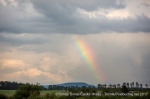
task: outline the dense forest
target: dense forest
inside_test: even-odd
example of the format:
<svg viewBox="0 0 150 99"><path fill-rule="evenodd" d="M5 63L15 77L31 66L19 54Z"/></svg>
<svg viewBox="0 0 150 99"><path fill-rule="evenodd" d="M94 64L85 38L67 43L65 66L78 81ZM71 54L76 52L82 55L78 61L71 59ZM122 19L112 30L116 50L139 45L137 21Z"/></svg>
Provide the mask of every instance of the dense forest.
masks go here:
<svg viewBox="0 0 150 99"><path fill-rule="evenodd" d="M3 90L14 90L18 89L19 86L23 84L23 83L14 82L13 80L13 82L7 81L0 81L0 89Z"/></svg>
<svg viewBox="0 0 150 99"><path fill-rule="evenodd" d="M0 90L17 90L21 85L30 84L28 83L20 83L13 81L14 82L8 81L0 81ZM38 83L37 84L41 86L42 90L46 89L43 87L45 86L43 86Z"/></svg>

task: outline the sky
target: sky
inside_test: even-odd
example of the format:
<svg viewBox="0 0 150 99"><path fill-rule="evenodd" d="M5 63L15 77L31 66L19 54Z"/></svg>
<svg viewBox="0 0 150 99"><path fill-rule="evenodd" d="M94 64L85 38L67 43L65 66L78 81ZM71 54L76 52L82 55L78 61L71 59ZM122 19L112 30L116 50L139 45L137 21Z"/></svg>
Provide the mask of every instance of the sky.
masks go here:
<svg viewBox="0 0 150 99"><path fill-rule="evenodd" d="M41 84L58 84L68 82L85 82L89 84L116 84L126 82L137 82L143 84L150 84L150 74L150 0L0 0L0 80L9 81L14 81L26 83L26 82L33 83L39 82Z"/></svg>

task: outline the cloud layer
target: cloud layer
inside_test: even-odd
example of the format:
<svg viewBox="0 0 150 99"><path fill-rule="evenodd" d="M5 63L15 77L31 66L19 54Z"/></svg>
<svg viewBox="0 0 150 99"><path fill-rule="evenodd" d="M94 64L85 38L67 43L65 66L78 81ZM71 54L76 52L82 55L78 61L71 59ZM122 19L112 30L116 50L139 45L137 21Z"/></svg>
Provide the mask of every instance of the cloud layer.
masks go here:
<svg viewBox="0 0 150 99"><path fill-rule="evenodd" d="M97 85L98 83L105 84L111 84L127 82L137 82L145 84L150 82L149 78L150 52L150 9L150 4L149 0L131 0L133 1L125 0L93 0L89 1L85 0L46 0L0 0L0 70L0 80L6 80L35 83L39 82L42 84L53 84L73 81L84 82ZM92 54L95 58L94 61L97 67L93 72L85 62L80 52L76 51L77 47L72 37L76 37L87 45ZM100 77L98 82L94 77L94 73L96 70L100 72L98 75Z"/></svg>
<svg viewBox="0 0 150 99"><path fill-rule="evenodd" d="M150 7L145 5L145 4L149 5L149 1L145 1L137 3L137 5L133 4L131 9L131 5L129 1L113 0L109 0L101 1L97 0L91 1L79 0L81 1L75 0L77 1L70 0L69 2L56 0L54 1L50 0L46 0L42 1L38 0L20 1L15 0L10 3L7 2L5 3L1 1L0 6L0 18L1 16L0 22L1 20L0 27L0 32L15 33L71 33L82 34L97 33L113 31L116 32L150 32L150 15L148 11L144 10ZM132 14L135 12L132 12L137 6L139 10L139 13ZM127 13L122 16L119 16L123 13ZM122 17L121 19L118 17Z"/></svg>
<svg viewBox="0 0 150 99"><path fill-rule="evenodd" d="M41 38L47 38L56 37L48 41L43 44L32 44L26 43L27 44L22 43L21 45L14 46L15 41L10 43L10 42L5 43L4 49L9 49L12 51L4 51L6 52L1 51L0 56L1 61L0 62L1 79L28 82L31 78L30 82L34 83L38 82L46 84L51 83L59 83L73 81L81 81L90 83L95 84L99 83L95 78L93 73L90 68L86 65L81 56L80 53L77 53L74 44L75 43L71 38L76 35L69 34L66 35L62 34L50 34L52 35L41 36ZM98 66L99 71L101 71L100 79L100 83L118 83L127 82L138 81L142 83L147 83L150 81L147 79L149 75L149 67L150 45L149 47L150 39L150 33L122 33L124 34L116 33L102 33L100 34L77 35L79 39L85 42L92 51L92 53L95 57L95 61ZM11 38L16 38L19 34L15 34L17 35L11 36ZM20 43L25 40L20 38ZM31 34L31 39L33 35L36 38L35 34ZM24 35L24 39L27 36L29 40L30 38L26 35Z"/></svg>

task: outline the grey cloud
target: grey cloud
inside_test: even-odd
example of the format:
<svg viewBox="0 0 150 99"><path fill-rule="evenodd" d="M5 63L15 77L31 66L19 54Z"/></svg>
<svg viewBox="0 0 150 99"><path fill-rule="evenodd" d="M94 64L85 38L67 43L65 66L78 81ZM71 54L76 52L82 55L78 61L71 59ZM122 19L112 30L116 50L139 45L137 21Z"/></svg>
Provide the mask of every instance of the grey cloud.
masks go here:
<svg viewBox="0 0 150 99"><path fill-rule="evenodd" d="M67 11L68 12L71 10L68 8L72 8L74 9L78 7L79 8L83 9L87 11L93 11L98 9L99 8L108 8L106 9L113 8L118 9L125 8L126 6L125 0L120 1L122 0L89 0L91 1L83 0L68 0L70 1L66 0L54 0L56 1L50 0L42 0L44 1L36 0L30 0L36 8L43 8L41 9L46 10L52 8L56 8L52 10L58 11L56 10L60 9L64 9L64 7Z"/></svg>
<svg viewBox="0 0 150 99"><path fill-rule="evenodd" d="M32 66L28 68L36 68L42 71L42 70L44 70L39 67L42 66L40 61L45 57L49 57L51 61L49 63L54 60L57 59L56 64L53 64L49 71L48 72L56 74L58 70L65 70L69 76L70 77L72 78L72 81L81 81L93 84L103 83L112 84L127 82L135 82L137 81L144 84L150 82L149 78L149 74L150 68L149 69L150 59L150 53L150 44L149 46L150 41L149 39L150 35L147 33L126 33L122 34L118 33L102 33L100 34L78 35L80 40L83 40L91 49L92 53L95 57L94 61L96 62L98 67L97 70L100 70L101 72L104 76L100 75L102 78L106 78L106 81L103 81L103 79L99 79L104 82L97 82L95 78L94 79L93 71L91 71L79 55L80 53L76 52L74 48L74 43L70 39L72 35L58 34L60 35L49 35L48 38L52 37L56 39L51 40L53 41L45 44L37 45L33 45L29 46L23 45L19 49L15 47L11 46L10 49L14 49L20 52L18 53L13 54L12 58L17 58L21 59L22 57L25 62L29 62ZM36 81L41 80L40 84L41 83L55 83L57 82L49 81L45 80L46 76L39 75ZM8 69L1 73L2 75L6 72L7 73L11 69ZM29 59L25 57L29 52L29 58ZM12 56L6 53L5 57L8 56ZM29 80L23 76L25 79L21 80ZM41 51L41 53L37 53L35 52ZM139 59L143 60L140 63ZM31 52L36 53L34 54L30 53ZM41 57L41 54L45 54L43 55ZM31 58L34 56L36 58ZM34 78L34 82L35 80L36 78ZM13 50L12 53L14 53ZM33 80L30 81L33 82ZM50 65L52 64L47 64Z"/></svg>
<svg viewBox="0 0 150 99"><path fill-rule="evenodd" d="M146 3L142 3L141 5L148 7L150 6L150 5Z"/></svg>
<svg viewBox="0 0 150 99"><path fill-rule="evenodd" d="M23 9L26 9L21 5L19 5L16 9L15 7L11 8L4 6L0 3L0 18L1 16L0 21L1 21L0 26L0 32L15 33L73 33L80 34L97 33L110 31L121 32L150 32L150 18L144 15L139 16L135 19L129 17L126 19L121 19L123 20L117 19L109 19L105 16L100 15L100 18L89 18L84 16L77 12L76 8L79 7L75 4L77 3L71 3L74 1L71 1L67 3L65 3L61 1L43 1L33 0L31 1L33 5L33 6L37 12L44 16L35 17L37 16L32 17L28 17L24 16L25 12L22 12ZM80 4L81 3L76 1L76 2ZM97 0L93 3L98 2ZM107 0L106 3L108 3ZM4 12L9 12L7 13Z"/></svg>
<svg viewBox="0 0 150 99"><path fill-rule="evenodd" d="M19 2L18 7L10 6L5 6L0 3L0 50L1 58L19 59L22 58L26 62L30 63L32 67L37 68L41 71L44 70L40 68L40 60L44 57L49 57L53 59L60 60L51 68L50 68L49 72L56 74L58 69L67 71L68 75L75 81L82 81L95 84L100 83L95 81L93 74L89 69L78 56L73 47L73 42L70 38L76 34L88 34L90 35L76 35L83 40L88 41L88 45L93 48L93 52L96 57L95 61L98 65L100 69L106 77L107 81L104 83L121 83L127 81L129 82L136 81L143 83L148 83L150 82L149 78L150 72L149 64L150 65L150 43L149 39L150 27L150 18L145 15L138 15L135 19L130 17L122 19L109 19L103 15L99 15L98 18L91 18L78 12L76 8L80 8L90 12L96 10L100 7L106 9L122 9L127 6L123 1L118 6L116 1L112 0L98 1L99 0L92 1L82 0L78 1L72 0L68 1L64 0L56 1L51 1L45 0L41 1L37 0L31 0L27 2L23 0L16 1ZM32 2L36 14L29 13L25 11L26 9L24 5ZM36 77L36 82L40 79L42 83L57 83L49 80L44 76L40 75ZM13 72L16 70L10 69L5 69L4 71L0 70L0 74L3 75L9 72ZM20 81L29 80L28 77L22 77L26 79L20 78ZM118 32L120 33L107 33L112 31ZM90 33L102 33L100 34L89 34ZM138 32L146 32L144 33L136 33ZM82 71L84 68L85 72ZM2 65L0 63L0 68ZM125 34L118 34L123 33ZM141 61L137 60L140 59ZM31 9L28 10L31 11Z"/></svg>
<svg viewBox="0 0 150 99"><path fill-rule="evenodd" d="M63 26L57 25L58 27L60 26L60 28L58 29L62 29L62 31L62 32L67 33L65 32L72 33L79 33L83 34L92 33L96 33L112 31L119 32L150 32L150 18L149 18L146 16L137 16L137 19L128 18L128 19L119 20L115 19L109 20L108 18L104 17L103 17L100 19L81 19L81 21L77 21L79 22L74 26L71 25L67 27L68 26ZM61 30L60 31L58 32L61 32Z"/></svg>
<svg viewBox="0 0 150 99"><path fill-rule="evenodd" d="M50 40L47 39L49 38L43 37L41 36L43 35L36 35L22 34L23 35L19 34L21 35L12 34L2 33L4 34L0 34L0 42L6 43L4 44L6 45L10 45L17 46L29 44L28 45L38 44L42 44ZM2 45L1 43L0 45Z"/></svg>
<svg viewBox="0 0 150 99"><path fill-rule="evenodd" d="M140 43L135 43L131 44L131 46L125 49L120 46L117 45L113 43L109 43L101 44L101 47L96 47L99 49L96 49L102 51L99 53L97 53L97 59L101 59L100 60L96 60L100 62L98 63L103 65L99 68L103 70L103 72L107 77L108 82L115 83L115 81L117 78L119 83L120 82L127 82L138 81L142 83L149 83L150 81L150 80L146 78L148 78L150 74L148 71L150 71L149 64L150 66L150 53L150 46L146 44L139 42ZM140 60L133 60L137 58L138 58L137 55L138 55L141 60L141 64L140 62L139 64ZM119 78L124 78L122 79L118 79ZM122 75L117 75L120 74ZM134 58L133 57L134 55Z"/></svg>

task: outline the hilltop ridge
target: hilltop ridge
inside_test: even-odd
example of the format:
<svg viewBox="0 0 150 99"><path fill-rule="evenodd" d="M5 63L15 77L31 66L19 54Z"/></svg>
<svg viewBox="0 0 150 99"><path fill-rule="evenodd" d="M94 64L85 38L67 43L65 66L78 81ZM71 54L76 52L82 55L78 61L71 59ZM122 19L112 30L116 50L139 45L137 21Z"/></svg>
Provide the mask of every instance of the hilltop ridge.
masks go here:
<svg viewBox="0 0 150 99"><path fill-rule="evenodd" d="M84 82L65 82L67 83L55 84L54 85L67 87L72 86L77 87L75 86L80 87L84 86L89 87L98 87L90 84L88 84ZM48 88L49 85L42 85L46 88Z"/></svg>

